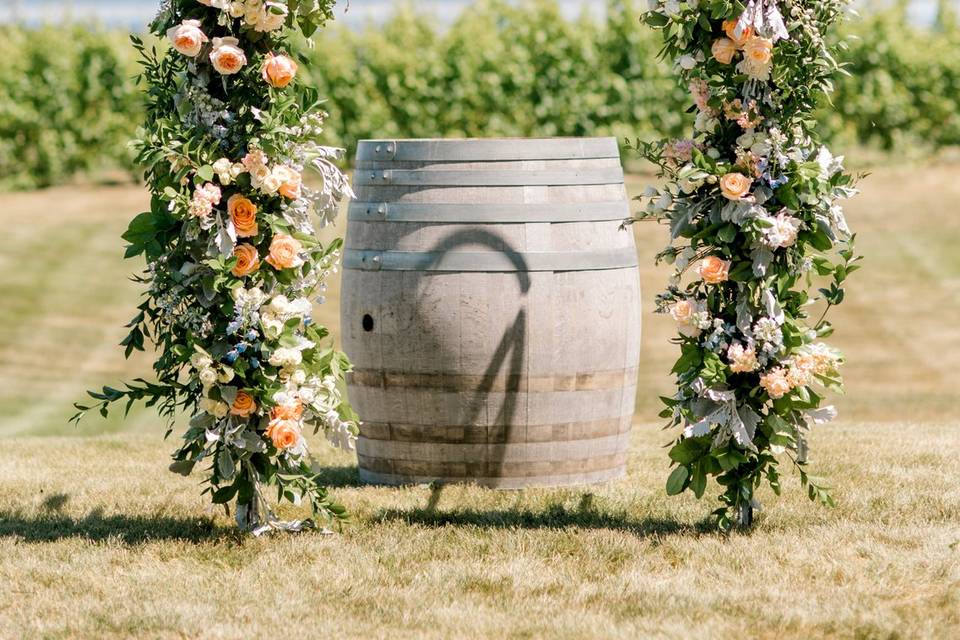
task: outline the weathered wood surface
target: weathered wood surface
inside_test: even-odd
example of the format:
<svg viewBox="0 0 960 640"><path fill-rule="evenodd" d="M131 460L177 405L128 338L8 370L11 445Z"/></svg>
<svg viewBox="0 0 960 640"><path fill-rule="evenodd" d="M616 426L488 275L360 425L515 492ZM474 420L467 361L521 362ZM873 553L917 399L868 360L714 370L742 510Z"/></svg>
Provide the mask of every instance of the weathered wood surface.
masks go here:
<svg viewBox="0 0 960 640"><path fill-rule="evenodd" d="M623 475L636 389L640 339L640 291L633 235L618 228L630 213L615 139L558 140L390 141L362 142L358 152L358 199L351 207L346 246L342 311L343 343L357 370L348 379L350 395L364 422L358 447L361 478L376 483L470 482L503 488L589 484ZM557 208L557 221L550 220L551 207Z"/></svg>

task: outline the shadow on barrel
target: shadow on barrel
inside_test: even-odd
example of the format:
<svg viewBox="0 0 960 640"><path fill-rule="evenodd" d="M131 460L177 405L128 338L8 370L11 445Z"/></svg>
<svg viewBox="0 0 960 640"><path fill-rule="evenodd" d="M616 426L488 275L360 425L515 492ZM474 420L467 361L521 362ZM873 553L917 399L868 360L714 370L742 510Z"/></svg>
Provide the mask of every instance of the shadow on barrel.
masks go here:
<svg viewBox="0 0 960 640"><path fill-rule="evenodd" d="M487 421L489 425L503 426L504 430L499 442L488 442L487 452L486 473L487 477L500 477L503 473L506 452L515 424L518 397L524 377L527 328L527 310L521 306L514 321L501 338L500 342L484 372L479 388L474 390L476 401L472 402L466 425L474 425L485 405L482 400L494 390L499 373L507 366L504 401L495 419ZM469 245L479 245L488 247L505 255L514 266L522 297L526 296L532 286L528 265L523 256L500 235L481 229L470 229L449 234L429 250L439 256Z"/></svg>

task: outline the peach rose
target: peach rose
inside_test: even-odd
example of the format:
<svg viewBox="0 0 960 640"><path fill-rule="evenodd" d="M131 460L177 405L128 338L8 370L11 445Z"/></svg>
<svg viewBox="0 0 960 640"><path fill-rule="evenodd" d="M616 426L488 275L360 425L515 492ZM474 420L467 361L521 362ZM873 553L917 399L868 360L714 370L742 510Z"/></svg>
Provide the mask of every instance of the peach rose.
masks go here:
<svg viewBox="0 0 960 640"><path fill-rule="evenodd" d="M723 176L720 181L720 188L723 196L730 200L740 200L749 194L753 181L751 178L737 172L732 172Z"/></svg>
<svg viewBox="0 0 960 640"><path fill-rule="evenodd" d="M201 22L197 20L186 20L180 25L170 28L167 32L167 36L171 41L174 48L180 53L186 56L193 57L197 56L208 39L201 29Z"/></svg>
<svg viewBox="0 0 960 640"><path fill-rule="evenodd" d="M723 21L722 26L723 29L728 38L735 43L738 48L743 48L744 44L748 41L753 34L753 26L747 26L743 31L739 38L736 35L736 27L739 21L739 17L735 19Z"/></svg>
<svg viewBox="0 0 960 640"><path fill-rule="evenodd" d="M247 63L247 59L243 50L238 47L239 43L238 39L231 37L224 38L214 38L212 42L212 50L209 57L212 64L216 71L224 75L230 75L239 72Z"/></svg>
<svg viewBox="0 0 960 640"><path fill-rule="evenodd" d="M279 185L277 191L283 196L293 200L299 199L301 195L302 181L302 177L300 173L288 167L280 165L273 170L273 177L278 181Z"/></svg>
<svg viewBox="0 0 960 640"><path fill-rule="evenodd" d="M779 399L785 396L792 390L786 374L782 368L778 368L761 377L760 386L767 392L771 399Z"/></svg>
<svg viewBox="0 0 960 640"><path fill-rule="evenodd" d="M271 419L274 420L298 421L303 417L304 409L302 403L298 402L296 404L288 405L276 405L271 411Z"/></svg>
<svg viewBox="0 0 960 640"><path fill-rule="evenodd" d="M299 255L302 248L301 243L294 238L286 234L279 233L273 237L269 251L269 255L266 260L272 266L277 270L281 270L300 266L303 262Z"/></svg>
<svg viewBox="0 0 960 640"><path fill-rule="evenodd" d="M249 244L244 243L237 246L234 251L234 255L237 259L237 263L232 270L233 275L239 278L245 277L257 271L260 266L259 256L255 247Z"/></svg>
<svg viewBox="0 0 960 640"><path fill-rule="evenodd" d="M697 266L696 271L705 283L713 285L720 284L728 280L731 263L716 256L707 256Z"/></svg>
<svg viewBox="0 0 960 640"><path fill-rule="evenodd" d="M301 435L300 425L296 421L290 420L274 420L269 423L266 433L276 448L281 450L293 448L299 442Z"/></svg>
<svg viewBox="0 0 960 640"><path fill-rule="evenodd" d="M242 417L250 417L257 409L257 405L253 397L244 390L238 391L230 410L231 415Z"/></svg>
<svg viewBox="0 0 960 640"><path fill-rule="evenodd" d="M766 65L771 61L772 57L773 41L770 39L759 37L750 37L743 47L745 58L758 65Z"/></svg>
<svg viewBox="0 0 960 640"><path fill-rule="evenodd" d="M276 88L285 88L292 82L296 75L298 68L297 62L284 55L277 55L270 53L266 57L263 67L262 76L267 83Z"/></svg>
<svg viewBox="0 0 960 640"><path fill-rule="evenodd" d="M238 237L244 238L256 236L259 231L257 221L257 216L258 208L251 200L239 194L235 194L229 198L227 205L229 214L236 230Z"/></svg>
<svg viewBox="0 0 960 640"><path fill-rule="evenodd" d="M711 49L713 57L722 64L730 64L738 49L734 41L728 38L718 38L713 44Z"/></svg>
<svg viewBox="0 0 960 640"><path fill-rule="evenodd" d="M689 300L680 300L670 307L670 315L677 323L684 324L689 324L696 310L696 306Z"/></svg>

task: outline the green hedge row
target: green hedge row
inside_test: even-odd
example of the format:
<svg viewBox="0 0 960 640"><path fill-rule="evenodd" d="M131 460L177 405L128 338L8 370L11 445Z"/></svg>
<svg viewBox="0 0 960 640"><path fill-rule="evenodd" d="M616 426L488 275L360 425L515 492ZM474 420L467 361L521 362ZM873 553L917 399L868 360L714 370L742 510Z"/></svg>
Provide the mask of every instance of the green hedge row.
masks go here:
<svg viewBox="0 0 960 640"><path fill-rule="evenodd" d="M554 0L528 0L517 7L500 0L481 0L465 11L453 25L441 26L412 9L401 9L384 24L354 31L335 27L318 36L303 68L328 98L330 142L353 149L358 139L388 137L607 135L645 138L683 135L689 125L689 95L675 83L670 67L657 60L658 36L638 22L644 0L608 0L607 20L565 19ZM0 151L0 190L46 186L109 164L131 169L127 143L141 118L135 60L124 34L73 27L30 29L5 26L0 31ZM848 24L849 48L843 55L851 75L839 78L832 105L825 105L820 116L826 138L842 146L861 144L894 151L909 147L935 148L960 144L960 29L952 16L930 30L908 26L902 8L865 11L866 17Z"/></svg>
<svg viewBox="0 0 960 640"><path fill-rule="evenodd" d="M75 175L108 166L131 168L133 156L127 144L141 118L141 96L132 77L136 72L135 57L125 33L93 31L81 27L26 29L0 26L0 117L0 190L26 189L60 183Z"/></svg>

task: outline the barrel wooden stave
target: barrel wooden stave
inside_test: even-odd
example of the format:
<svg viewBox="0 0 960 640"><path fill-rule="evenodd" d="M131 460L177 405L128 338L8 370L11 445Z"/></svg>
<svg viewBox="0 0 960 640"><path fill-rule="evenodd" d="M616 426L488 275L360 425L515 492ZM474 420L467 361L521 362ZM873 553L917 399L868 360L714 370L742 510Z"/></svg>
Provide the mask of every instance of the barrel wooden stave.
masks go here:
<svg viewBox="0 0 960 640"><path fill-rule="evenodd" d="M599 482L623 475L636 387L640 332L638 273L635 264L621 269L508 273L344 270L343 342L357 369L350 381L350 395L365 422L358 447L362 479L387 484L436 481L467 481L500 488ZM459 202L472 212L497 205L557 207L589 210L597 202L608 210L629 212L622 179L609 184L558 184L457 186L361 184L348 229L347 250L426 253L457 237L456 252L528 254L634 250L632 235L619 230L620 220L482 224L390 220L390 205L402 204L406 217L449 216ZM609 157L595 158L482 162L359 162L357 172L421 171L433 175L448 171L477 171L497 179L507 173L544 172L557 181L619 169L615 142ZM375 320L374 330L365 332L360 321L366 314ZM382 204L386 220L370 219ZM491 356L503 355L500 367L491 367Z"/></svg>

